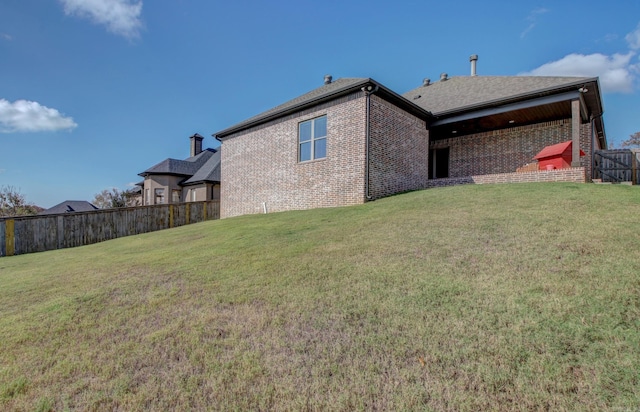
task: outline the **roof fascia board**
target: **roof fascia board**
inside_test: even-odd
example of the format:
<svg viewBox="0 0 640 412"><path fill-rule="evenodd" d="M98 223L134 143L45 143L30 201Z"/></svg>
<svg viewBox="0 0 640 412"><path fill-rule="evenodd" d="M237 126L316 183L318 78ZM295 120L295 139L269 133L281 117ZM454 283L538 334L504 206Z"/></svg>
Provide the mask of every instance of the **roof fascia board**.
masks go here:
<svg viewBox="0 0 640 412"><path fill-rule="evenodd" d="M559 94L541 97L533 100L528 100L504 105L497 107L492 107L465 113L459 115L437 120L430 125L434 127L477 118L500 114L512 111L524 109L570 100L578 99L580 96L580 92L577 90Z"/></svg>

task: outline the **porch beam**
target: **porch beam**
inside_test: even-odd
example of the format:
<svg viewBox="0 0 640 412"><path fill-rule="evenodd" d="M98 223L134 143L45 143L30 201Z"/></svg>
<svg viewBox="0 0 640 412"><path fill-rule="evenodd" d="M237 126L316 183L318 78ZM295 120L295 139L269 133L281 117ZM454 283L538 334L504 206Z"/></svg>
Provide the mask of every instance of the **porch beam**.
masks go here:
<svg viewBox="0 0 640 412"><path fill-rule="evenodd" d="M495 107L487 108L437 120L431 123L429 127L434 127L453 123L468 120L509 112L517 110L526 109L559 102L576 99L576 100L580 98L580 92L576 90L555 95L552 95L530 100L507 104Z"/></svg>

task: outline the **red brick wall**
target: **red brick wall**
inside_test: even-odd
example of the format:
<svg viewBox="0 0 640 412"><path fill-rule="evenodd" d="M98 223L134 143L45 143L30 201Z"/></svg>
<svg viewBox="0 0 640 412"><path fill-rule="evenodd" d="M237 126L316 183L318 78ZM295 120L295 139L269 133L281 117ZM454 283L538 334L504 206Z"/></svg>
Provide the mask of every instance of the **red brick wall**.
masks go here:
<svg viewBox="0 0 640 412"><path fill-rule="evenodd" d="M382 99L372 94L370 108L370 122L369 195L374 199L405 191L424 188L428 179L428 140L429 136L425 122Z"/></svg>
<svg viewBox="0 0 640 412"><path fill-rule="evenodd" d="M223 140L222 160L221 217L227 217L245 214L262 213L264 201L268 212L359 204L365 201L364 187L366 98L361 91L350 95L233 135ZM327 114L327 157L323 159L302 163L298 162L298 123L316 117Z"/></svg>
<svg viewBox="0 0 640 412"><path fill-rule="evenodd" d="M513 173L493 174L472 176L453 178L433 179L428 182L427 187L431 188L467 184L485 184L508 183L556 182L564 182L585 183L585 167L577 167L575 168L570 168L539 171L518 173Z"/></svg>
<svg viewBox="0 0 640 412"><path fill-rule="evenodd" d="M566 141L571 139L571 119L560 120L510 128L440 140L431 142L431 148L450 147L449 177L460 177L513 172L518 168L532 161L534 156L546 146ZM587 176L591 177L591 124L585 124L581 126L581 148L587 155L581 158L581 165L586 168Z"/></svg>

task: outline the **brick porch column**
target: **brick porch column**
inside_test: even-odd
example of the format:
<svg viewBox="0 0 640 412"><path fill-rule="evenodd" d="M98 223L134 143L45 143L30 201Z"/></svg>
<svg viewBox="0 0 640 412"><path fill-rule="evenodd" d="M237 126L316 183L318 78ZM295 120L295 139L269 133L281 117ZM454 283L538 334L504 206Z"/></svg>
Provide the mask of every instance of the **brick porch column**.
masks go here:
<svg viewBox="0 0 640 412"><path fill-rule="evenodd" d="M576 99L571 101L572 123L572 158L571 167L580 167L580 127L581 121L580 104L580 100Z"/></svg>

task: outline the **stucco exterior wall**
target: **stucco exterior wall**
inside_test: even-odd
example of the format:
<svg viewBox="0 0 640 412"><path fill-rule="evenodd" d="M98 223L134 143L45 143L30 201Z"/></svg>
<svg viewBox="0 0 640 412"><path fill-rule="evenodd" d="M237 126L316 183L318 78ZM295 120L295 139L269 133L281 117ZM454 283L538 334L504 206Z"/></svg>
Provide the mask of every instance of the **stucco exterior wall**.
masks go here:
<svg viewBox="0 0 640 412"><path fill-rule="evenodd" d="M516 172L517 168L534 161L533 157L546 146L567 141L572 139L571 128L571 119L564 119L523 126L515 127L470 135L456 137L434 141L430 144L430 149L449 147L449 178ZM585 168L588 181L591 175L591 124L581 124L580 129L580 147L586 154L581 160L581 166Z"/></svg>
<svg viewBox="0 0 640 412"><path fill-rule="evenodd" d="M373 94L370 105L369 177L369 195L371 199L375 199L406 191L425 188L428 178L429 140L429 134L424 121L408 113Z"/></svg>
<svg viewBox="0 0 640 412"><path fill-rule="evenodd" d="M220 184L203 183L198 185L191 185L183 187L183 201L185 202L215 200L220 200ZM195 200L193 197L193 192L195 192Z"/></svg>
<svg viewBox="0 0 640 412"><path fill-rule="evenodd" d="M359 204L364 202L365 135L366 99L361 91L235 134L224 138L221 163L223 183L221 189L221 214L223 218L237 215L262 213L265 206L268 212ZM326 158L305 162L298 162L298 123L324 115L327 115L327 131Z"/></svg>
<svg viewBox="0 0 640 412"><path fill-rule="evenodd" d="M182 188L177 184L184 179L183 177L164 175L152 175L145 178L144 182L143 193L142 192L144 205L152 205L156 204L155 189L164 189L164 204L172 203L172 190L180 190L182 193ZM149 189L149 202L147 202L146 195L146 190Z"/></svg>

